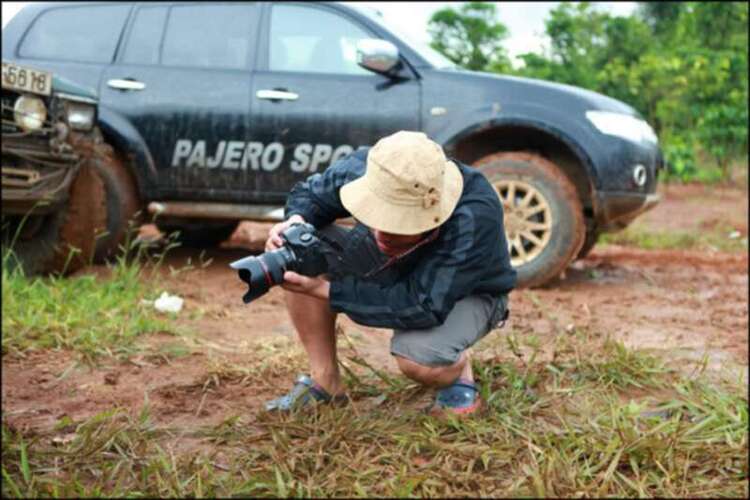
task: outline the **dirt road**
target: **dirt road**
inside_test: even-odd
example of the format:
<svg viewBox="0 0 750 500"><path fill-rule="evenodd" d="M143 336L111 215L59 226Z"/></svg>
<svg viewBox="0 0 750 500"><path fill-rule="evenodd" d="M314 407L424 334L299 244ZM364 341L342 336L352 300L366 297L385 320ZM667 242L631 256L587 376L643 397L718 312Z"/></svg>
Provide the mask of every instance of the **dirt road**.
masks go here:
<svg viewBox="0 0 750 500"><path fill-rule="evenodd" d="M48 428L65 415L77 420L118 405L139 410L147 393L154 419L179 425L218 424L232 414L250 420L265 399L288 388L295 374L305 370L305 359L295 341L292 326L284 308L282 291L277 288L248 306L240 301L245 289L227 263L248 253L240 248L220 248L207 253L203 261L195 251L176 249L162 268L164 287L187 300L178 322L192 333L183 338L158 333L143 338L151 353L125 362L105 361L95 369L75 365L75 355L65 352L39 352L22 359L3 356L2 399L3 418L12 426L27 428ZM678 366L707 355L710 369L748 366L748 250L729 252L710 250L645 250L632 247L609 245L597 248L585 259L574 264L560 281L544 289L515 291L511 296L511 318L503 329L492 333L475 348L478 359L507 351L509 334L522 341L535 336L543 347L556 333L579 329L621 340L627 345L655 350ZM638 227L652 231L728 232L726 238L747 238L747 190L671 186L661 192L666 198L656 209L637 220ZM357 326L344 317L340 326L357 351L370 365L395 372L395 366L388 352L389 332ZM264 226L245 224L225 246L252 246L264 238ZM195 268L176 273L170 270L184 269L188 263Z"/></svg>

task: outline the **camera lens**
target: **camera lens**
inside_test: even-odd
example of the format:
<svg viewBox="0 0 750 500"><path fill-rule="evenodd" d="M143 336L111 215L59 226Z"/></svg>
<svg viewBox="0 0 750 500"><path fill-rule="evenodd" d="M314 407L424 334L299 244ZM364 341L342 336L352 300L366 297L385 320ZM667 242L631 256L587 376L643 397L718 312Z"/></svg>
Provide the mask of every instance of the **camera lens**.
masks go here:
<svg viewBox="0 0 750 500"><path fill-rule="evenodd" d="M243 302L247 304L263 295L273 286L283 282L283 275L289 264L294 261L294 254L285 247L280 248L280 249L265 253L259 256L251 256L234 262L229 265L234 269L237 269L239 277L249 286L249 290L243 297Z"/></svg>

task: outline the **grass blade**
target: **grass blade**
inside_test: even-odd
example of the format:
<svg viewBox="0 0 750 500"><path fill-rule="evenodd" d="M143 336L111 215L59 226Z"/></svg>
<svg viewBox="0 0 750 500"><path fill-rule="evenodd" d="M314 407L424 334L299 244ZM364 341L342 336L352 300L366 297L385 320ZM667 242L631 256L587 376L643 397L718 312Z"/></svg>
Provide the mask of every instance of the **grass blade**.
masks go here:
<svg viewBox="0 0 750 500"><path fill-rule="evenodd" d="M26 445L22 440L20 444L20 451L21 469L23 477L27 485L29 485L31 481L31 473L29 465L28 460Z"/></svg>
<svg viewBox="0 0 750 500"><path fill-rule="evenodd" d="M3 482L8 485L11 489L13 493L16 498L21 498L22 496L20 490L7 472L3 466L2 470Z"/></svg>

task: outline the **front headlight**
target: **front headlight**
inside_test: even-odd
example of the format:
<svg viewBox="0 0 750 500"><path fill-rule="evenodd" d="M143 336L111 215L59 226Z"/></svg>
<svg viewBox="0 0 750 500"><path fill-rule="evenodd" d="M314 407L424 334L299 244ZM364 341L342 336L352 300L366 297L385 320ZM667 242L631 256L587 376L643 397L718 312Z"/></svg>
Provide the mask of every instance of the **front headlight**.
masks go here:
<svg viewBox="0 0 750 500"><path fill-rule="evenodd" d="M75 130L88 131L92 129L94 124L96 107L88 104L68 101L66 104L66 113L67 121L71 128Z"/></svg>
<svg viewBox="0 0 750 500"><path fill-rule="evenodd" d="M24 131L31 132L41 129L46 119L47 113L46 107L43 101L37 97L29 95L21 95L16 101L14 105L14 119L16 124Z"/></svg>
<svg viewBox="0 0 750 500"><path fill-rule="evenodd" d="M601 133L620 137L637 143L648 142L658 144L658 139L652 127L645 121L636 117L624 114L605 111L586 111L586 117Z"/></svg>

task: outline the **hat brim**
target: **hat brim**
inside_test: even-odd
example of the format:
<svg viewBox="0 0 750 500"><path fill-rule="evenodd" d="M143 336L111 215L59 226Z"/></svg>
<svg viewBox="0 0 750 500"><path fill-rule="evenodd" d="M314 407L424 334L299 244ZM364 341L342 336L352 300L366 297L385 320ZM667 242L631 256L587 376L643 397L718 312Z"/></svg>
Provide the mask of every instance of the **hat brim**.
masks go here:
<svg viewBox="0 0 750 500"><path fill-rule="evenodd" d="M432 229L441 225L451 216L463 191L463 178L459 169L453 162L447 160L445 168L444 182L439 203L427 210L421 206L393 204L381 197L369 188L369 182L366 174L358 179L343 186L340 190L340 197L343 205L352 215L357 220L368 227L392 234L409 235L419 234Z"/></svg>

